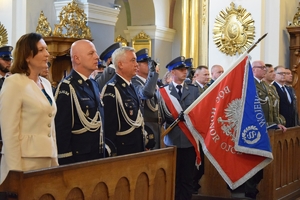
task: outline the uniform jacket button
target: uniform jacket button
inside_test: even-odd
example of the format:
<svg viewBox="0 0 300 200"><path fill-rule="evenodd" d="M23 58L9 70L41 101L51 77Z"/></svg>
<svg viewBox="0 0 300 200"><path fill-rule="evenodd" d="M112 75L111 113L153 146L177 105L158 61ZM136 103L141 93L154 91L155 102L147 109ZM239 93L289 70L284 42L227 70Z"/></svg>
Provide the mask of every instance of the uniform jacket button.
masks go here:
<svg viewBox="0 0 300 200"><path fill-rule="evenodd" d="M51 137L51 134L49 132L48 137Z"/></svg>
<svg viewBox="0 0 300 200"><path fill-rule="evenodd" d="M51 124L48 124L48 127L51 127Z"/></svg>
<svg viewBox="0 0 300 200"><path fill-rule="evenodd" d="M52 117L52 114L51 113L47 116Z"/></svg>

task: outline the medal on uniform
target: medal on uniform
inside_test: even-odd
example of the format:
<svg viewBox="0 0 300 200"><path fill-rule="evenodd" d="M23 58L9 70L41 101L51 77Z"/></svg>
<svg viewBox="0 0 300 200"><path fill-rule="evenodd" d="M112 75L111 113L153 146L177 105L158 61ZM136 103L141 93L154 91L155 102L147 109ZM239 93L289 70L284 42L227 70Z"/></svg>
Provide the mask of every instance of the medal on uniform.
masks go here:
<svg viewBox="0 0 300 200"><path fill-rule="evenodd" d="M87 107L86 105L86 114L87 118L89 115L88 105Z"/></svg>
<svg viewBox="0 0 300 200"><path fill-rule="evenodd" d="M133 110L130 110L129 112L129 116L130 114L132 117L133 113Z"/></svg>

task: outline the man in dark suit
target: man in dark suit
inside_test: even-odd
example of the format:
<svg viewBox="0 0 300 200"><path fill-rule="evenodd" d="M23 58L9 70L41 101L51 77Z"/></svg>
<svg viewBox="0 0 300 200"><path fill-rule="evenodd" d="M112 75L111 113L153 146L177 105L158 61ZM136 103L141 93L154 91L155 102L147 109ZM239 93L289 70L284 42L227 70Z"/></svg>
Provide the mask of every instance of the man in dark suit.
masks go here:
<svg viewBox="0 0 300 200"><path fill-rule="evenodd" d="M185 60L183 56L180 56L171 61L167 66L168 70L172 73L173 80L171 83L160 89L161 91L165 90L165 93L161 92L163 99L164 116L166 124L166 128L170 126L178 116L180 112L185 110L187 108L197 99L200 94L198 88L194 85L185 83L187 72L187 67L184 62ZM193 191L193 173L196 159L196 155L195 150L191 142L190 142L183 129L177 124L164 138L164 142L166 146L177 146L176 172L175 193L175 200L191 199ZM176 111L171 108L175 107ZM181 116L180 120L184 120ZM168 96L163 96L165 94Z"/></svg>
<svg viewBox="0 0 300 200"><path fill-rule="evenodd" d="M135 76L138 65L136 61L136 55L133 48L129 47L121 47L116 49L112 55L112 61L116 69L116 73L112 79L105 85L101 93L101 97L104 104L104 131L107 139L110 143L109 147L111 152L115 153L111 155L123 155L133 153L141 152L145 150L143 129L144 121L140 107L140 100L134 87L131 83L132 76Z"/></svg>
<svg viewBox="0 0 300 200"><path fill-rule="evenodd" d="M117 42L111 45L101 53L100 58L103 62L102 64L106 67L105 68L103 72L100 76L95 79L99 86L100 92L104 86L115 74L115 67L113 63L112 64L112 59L111 57L114 51L122 46L122 44Z"/></svg>
<svg viewBox="0 0 300 200"><path fill-rule="evenodd" d="M156 62L151 59L148 55L148 49L144 48L136 52L138 66L136 74L131 80L136 89L138 93L139 98L141 98L142 102L142 110L144 118L145 125L144 127L147 133L147 137L149 138L152 143L147 144L146 148L152 148L156 149L160 148L160 142L161 120L161 112L159 104L159 97L157 91L157 82L159 74L159 70ZM153 145L155 140L155 146Z"/></svg>
<svg viewBox="0 0 300 200"><path fill-rule="evenodd" d="M297 120L297 112L295 107L294 106L294 102L295 100L291 90L285 86L285 82L286 70L283 66L276 66L275 69L276 76L275 77L275 81L273 84L276 88L278 94L280 98L279 111L281 115L283 115L286 121L286 127L293 127L297 125L298 125Z"/></svg>
<svg viewBox="0 0 300 200"><path fill-rule="evenodd" d="M55 119L57 145L58 149L58 160L60 165L101 158L103 158L105 145L104 145L103 122L103 108L100 102L100 94L98 84L93 80L88 78L93 71L97 68L99 58L97 52L93 43L87 40L79 40L72 44L70 53L73 70L70 73L59 85L56 91L55 95L57 107L57 113Z"/></svg>
<svg viewBox="0 0 300 200"><path fill-rule="evenodd" d="M200 92L200 94L202 94L208 86L207 85L208 81L209 83L209 71L207 66L205 66L201 65L197 67L194 75L195 77L195 81L194 85L197 86Z"/></svg>

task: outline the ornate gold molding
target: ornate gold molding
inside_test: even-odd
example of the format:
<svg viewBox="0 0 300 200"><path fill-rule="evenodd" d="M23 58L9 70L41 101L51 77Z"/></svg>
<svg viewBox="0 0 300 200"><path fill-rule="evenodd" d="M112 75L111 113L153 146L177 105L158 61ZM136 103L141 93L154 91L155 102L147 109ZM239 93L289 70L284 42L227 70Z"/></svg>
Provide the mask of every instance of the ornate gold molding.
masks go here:
<svg viewBox="0 0 300 200"><path fill-rule="evenodd" d="M82 38L91 40L92 39L91 32L88 26L87 25L87 19L86 15L83 10L79 8L78 4L74 0L66 6L65 5L59 15L60 22L59 24L55 24L55 28L53 34L53 36L72 38Z"/></svg>
<svg viewBox="0 0 300 200"><path fill-rule="evenodd" d="M254 40L255 36L255 32L254 21L252 18L250 13L246 11L246 9L239 6L236 10L234 2L232 2L229 7L224 10L220 11L219 15L215 20L213 31L213 39L220 51L228 55L232 56L237 53L241 54L251 46Z"/></svg>
<svg viewBox="0 0 300 200"><path fill-rule="evenodd" d="M293 25L298 26L300 26L300 1L299 3L299 7L296 8L298 8L298 12L295 13L293 20Z"/></svg>
<svg viewBox="0 0 300 200"><path fill-rule="evenodd" d="M118 35L118 36L115 40L115 42L118 42L122 44L122 46L127 46L127 40L120 35Z"/></svg>
<svg viewBox="0 0 300 200"><path fill-rule="evenodd" d="M50 24L47 20L47 19L44 15L43 11L41 11L40 16L38 22L38 24L36 28L36 33L38 33L42 35L43 37L47 37L52 35L52 30Z"/></svg>
<svg viewBox="0 0 300 200"><path fill-rule="evenodd" d="M0 24L0 47L6 45L7 45L8 41L8 36L7 31L4 26L4 25L1 24L1 21Z"/></svg>
<svg viewBox="0 0 300 200"><path fill-rule="evenodd" d="M151 58L151 40L150 36L145 33L146 32L141 31L140 33L133 38L132 42L132 46L135 50L136 51L137 51L144 48L148 48L149 51L148 54Z"/></svg>

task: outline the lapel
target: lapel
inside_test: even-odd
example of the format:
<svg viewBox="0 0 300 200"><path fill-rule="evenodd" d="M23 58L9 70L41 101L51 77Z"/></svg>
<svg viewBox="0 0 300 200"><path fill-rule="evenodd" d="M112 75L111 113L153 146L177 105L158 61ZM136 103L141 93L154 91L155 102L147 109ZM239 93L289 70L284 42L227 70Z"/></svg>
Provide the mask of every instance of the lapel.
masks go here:
<svg viewBox="0 0 300 200"><path fill-rule="evenodd" d="M182 95L181 99L183 99L190 94L190 92L187 84L184 82L183 87Z"/></svg>
<svg viewBox="0 0 300 200"><path fill-rule="evenodd" d="M262 80L260 84L256 79L255 80L254 78L256 86L256 88L259 90L257 91L258 93L261 92L265 94L263 95L267 95L268 94L268 90L267 92L266 88L263 87L263 85Z"/></svg>
<svg viewBox="0 0 300 200"><path fill-rule="evenodd" d="M181 99L178 93L176 88L174 86L172 82L169 84L169 86L170 94L178 99L179 103Z"/></svg>
<svg viewBox="0 0 300 200"><path fill-rule="evenodd" d="M78 87L91 98L95 100L95 95L94 88L93 86L93 90L92 90L84 79L74 70L71 70L73 71L69 74L72 76L73 76L74 80L74 84L78 85L76 86Z"/></svg>
<svg viewBox="0 0 300 200"><path fill-rule="evenodd" d="M132 87L131 87L118 75L116 75L116 80L119 84L121 88L124 88L126 92L138 102L139 102L138 95L136 91L134 86L131 83Z"/></svg>

